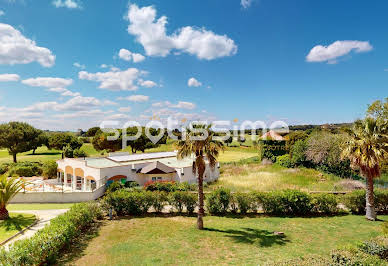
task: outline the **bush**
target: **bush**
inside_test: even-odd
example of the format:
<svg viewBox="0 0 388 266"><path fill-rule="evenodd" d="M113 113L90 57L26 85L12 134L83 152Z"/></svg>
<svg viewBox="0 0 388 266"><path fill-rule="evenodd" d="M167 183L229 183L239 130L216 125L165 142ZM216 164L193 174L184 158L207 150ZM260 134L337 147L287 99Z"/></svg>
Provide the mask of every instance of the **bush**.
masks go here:
<svg viewBox="0 0 388 266"><path fill-rule="evenodd" d="M293 165L291 162L291 159L289 154L283 154L285 155L278 156L276 159L276 164L280 165L284 167L290 168L294 166Z"/></svg>
<svg viewBox="0 0 388 266"><path fill-rule="evenodd" d="M382 230L384 234L388 235L388 221L385 221L382 225Z"/></svg>
<svg viewBox="0 0 388 266"><path fill-rule="evenodd" d="M120 182L114 182L110 184L107 189L106 192L109 193L116 192L114 191L120 190L124 188L125 188L124 184L123 184Z"/></svg>
<svg viewBox="0 0 388 266"><path fill-rule="evenodd" d="M252 202L253 200L250 194L244 193L236 193L236 194L232 196L235 198L235 202L237 203L237 208L240 212L241 214L245 214L252 209Z"/></svg>
<svg viewBox="0 0 388 266"><path fill-rule="evenodd" d="M48 178L55 178L57 176L57 172L58 164L54 161L47 161L43 163L42 168L42 173L43 177Z"/></svg>
<svg viewBox="0 0 388 266"><path fill-rule="evenodd" d="M0 165L0 175L1 175L5 174L8 170L9 165L7 164L4 164Z"/></svg>
<svg viewBox="0 0 388 266"><path fill-rule="evenodd" d="M169 201L170 205L171 205L180 213L184 212L183 211L184 205L184 195L185 193L180 191L176 191L169 194Z"/></svg>
<svg viewBox="0 0 388 266"><path fill-rule="evenodd" d="M346 206L352 213L357 214L364 214L365 212L366 205L365 190L357 190L352 192L345 195L344 198L344 203ZM374 191L375 199L375 206L376 212L381 214L383 213L387 213L388 211L388 190L376 190Z"/></svg>
<svg viewBox="0 0 388 266"><path fill-rule="evenodd" d="M297 140L292 146L290 150L291 160L292 165L297 166L301 166L306 164L306 157L305 153L307 148L307 142L303 139L299 139L301 140Z"/></svg>
<svg viewBox="0 0 388 266"><path fill-rule="evenodd" d="M141 204L141 200L143 200L142 193L143 195L144 191L136 192L129 192L121 189L108 194L104 199L105 203L111 208L113 208L117 215L137 215L142 213Z"/></svg>
<svg viewBox="0 0 388 266"><path fill-rule="evenodd" d="M295 190L287 190L283 191L270 192L263 197L263 208L266 213L281 215L306 215L311 213L312 211L311 196L307 193Z"/></svg>
<svg viewBox="0 0 388 266"><path fill-rule="evenodd" d="M56 259L62 255L61 250L66 246L70 245L86 228L91 226L94 220L102 218L101 208L95 203L92 202L88 203L82 203L74 205L69 211L51 220L50 224L37 232L30 238L18 241L14 244L8 252L3 249L0 252L0 265L34 265L55 264Z"/></svg>
<svg viewBox="0 0 388 266"><path fill-rule="evenodd" d="M379 236L375 238L368 241L366 241L359 245L359 249L363 252L367 253L367 254L379 256L382 259L388 260L388 237L386 236Z"/></svg>
<svg viewBox="0 0 388 266"><path fill-rule="evenodd" d="M344 265L349 266L370 265L386 265L386 263L377 256L375 255L370 255L365 253L358 249L352 248L346 248L348 249L335 250L331 252L332 264L330 265Z"/></svg>
<svg viewBox="0 0 388 266"><path fill-rule="evenodd" d="M185 192L184 199L184 204L188 213L191 214L194 212L195 208L197 205L197 195L193 193Z"/></svg>
<svg viewBox="0 0 388 266"><path fill-rule="evenodd" d="M338 204L336 196L332 194L317 194L312 196L312 200L311 203L313 207L312 208L312 212L316 213L331 214L337 213L339 210L337 206Z"/></svg>
<svg viewBox="0 0 388 266"><path fill-rule="evenodd" d="M73 152L73 157L75 158L86 157L88 156L86 152L83 150L79 149L75 149Z"/></svg>
<svg viewBox="0 0 388 266"><path fill-rule="evenodd" d="M9 176L16 176L25 177L40 176L42 173L41 163L27 162L21 162L19 163L15 163L10 165L9 168Z"/></svg>
<svg viewBox="0 0 388 266"><path fill-rule="evenodd" d="M127 188L132 188L139 187L139 184L135 181L126 181L124 185L126 189Z"/></svg>
<svg viewBox="0 0 388 266"><path fill-rule="evenodd" d="M230 190L223 188L217 188L219 189L215 190L206 196L206 207L208 211L212 214L223 214L227 212L229 208L229 206L231 199L231 195Z"/></svg>
<svg viewBox="0 0 388 266"><path fill-rule="evenodd" d="M161 192L155 191L157 192L153 192L153 199L152 206L156 212L161 213L164 208L167 205L168 201L168 196L166 192Z"/></svg>

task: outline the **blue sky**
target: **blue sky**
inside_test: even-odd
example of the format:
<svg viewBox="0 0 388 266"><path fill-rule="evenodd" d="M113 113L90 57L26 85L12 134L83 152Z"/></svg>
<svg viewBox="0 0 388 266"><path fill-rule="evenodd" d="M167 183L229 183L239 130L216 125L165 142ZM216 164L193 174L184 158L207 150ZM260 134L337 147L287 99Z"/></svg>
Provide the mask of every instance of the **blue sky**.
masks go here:
<svg viewBox="0 0 388 266"><path fill-rule="evenodd" d="M59 0L52 1L12 0L0 0L0 121L23 120L43 129L62 129L73 130L97 125L103 120L117 120L122 122L134 119L144 123L152 117L184 119L259 120L283 120L290 124L349 122L363 115L368 103L388 96L388 48L387 21L388 2L346 1L276 0L257 0L165 1L159 0L125 1Z"/></svg>

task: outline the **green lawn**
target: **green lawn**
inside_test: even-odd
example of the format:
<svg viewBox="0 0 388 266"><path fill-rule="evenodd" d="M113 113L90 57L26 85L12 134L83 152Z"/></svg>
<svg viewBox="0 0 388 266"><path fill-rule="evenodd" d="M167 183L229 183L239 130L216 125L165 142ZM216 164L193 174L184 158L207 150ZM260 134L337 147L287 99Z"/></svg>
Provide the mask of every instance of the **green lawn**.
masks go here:
<svg viewBox="0 0 388 266"><path fill-rule="evenodd" d="M263 166L259 164L228 164L222 166L220 178L214 183L209 186L210 189L221 186L231 189L233 191L266 191L288 189L299 189L313 191L336 191L345 189L338 184L342 179L334 175L320 173L320 172L313 169L302 168L294 169L290 169L279 166L275 164L273 165Z"/></svg>
<svg viewBox="0 0 388 266"><path fill-rule="evenodd" d="M35 220L35 216L31 214L11 213L10 214L10 218L4 221L0 221L0 242L4 241L5 240L19 232L21 230L32 224Z"/></svg>
<svg viewBox="0 0 388 266"><path fill-rule="evenodd" d="M9 204L6 208L10 211L23 210L41 210L60 209L69 209L75 203L62 203L58 204L52 203L47 203L41 204L38 203L34 204Z"/></svg>
<svg viewBox="0 0 388 266"><path fill-rule="evenodd" d="M347 215L346 216L313 218L281 218L277 217L235 218L217 217L213 216L205 217L205 224L206 230L200 231L195 228L196 218L179 216L166 218L158 217L123 219L108 221L101 227L96 237L91 240L83 251L77 250L78 258L70 262L71 265L149 265L156 264L161 265L170 264L179 265L183 264L192 265L224 264L251 265L257 265L267 261L273 261L294 258L310 254L329 255L331 250L340 246L351 244L366 240L379 234L381 222L369 222L362 216ZM284 232L284 236L275 235L274 232ZM388 216L380 216L380 219L388 220Z"/></svg>

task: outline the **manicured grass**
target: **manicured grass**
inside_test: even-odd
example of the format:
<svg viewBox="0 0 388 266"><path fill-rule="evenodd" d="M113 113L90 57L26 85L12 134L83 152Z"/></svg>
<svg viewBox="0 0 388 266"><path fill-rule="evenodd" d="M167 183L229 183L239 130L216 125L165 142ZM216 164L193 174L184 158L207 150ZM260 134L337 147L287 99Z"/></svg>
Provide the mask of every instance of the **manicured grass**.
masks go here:
<svg viewBox="0 0 388 266"><path fill-rule="evenodd" d="M75 204L71 203L63 203L59 204L51 203L46 203L42 204L9 204L6 208L10 211L23 210L41 210L60 209L68 209L73 205Z"/></svg>
<svg viewBox="0 0 388 266"><path fill-rule="evenodd" d="M266 191L288 189L299 189L313 191L327 191L344 190L341 186L336 183L342 179L336 176L327 174L323 174L313 169L300 168L296 169L290 169L275 165L264 166L257 164L252 164L238 165L230 164L230 165L222 165L220 178L214 183L209 186L210 189L220 186L228 188L234 191Z"/></svg>
<svg viewBox="0 0 388 266"><path fill-rule="evenodd" d="M11 213L10 214L10 218L6 220L2 221L0 221L0 242L1 242L5 240L19 232L21 230L32 224L35 220L35 216L31 214Z"/></svg>
<svg viewBox="0 0 388 266"><path fill-rule="evenodd" d="M310 218L282 218L278 217L232 218L209 216L204 219L206 230L200 231L195 228L196 218L192 217L171 217L167 218L157 217L138 218L107 221L97 234L98 236L91 240L81 256L76 261L72 261L70 265L151 265L155 264L162 265L170 264L179 265L211 265L226 264L249 265L261 265L267 261L275 261L313 254L327 256L333 248L366 240L379 234L381 222L369 222L362 216L349 216ZM273 232L284 232L284 236L277 235ZM388 216L380 216L381 219L387 220Z"/></svg>

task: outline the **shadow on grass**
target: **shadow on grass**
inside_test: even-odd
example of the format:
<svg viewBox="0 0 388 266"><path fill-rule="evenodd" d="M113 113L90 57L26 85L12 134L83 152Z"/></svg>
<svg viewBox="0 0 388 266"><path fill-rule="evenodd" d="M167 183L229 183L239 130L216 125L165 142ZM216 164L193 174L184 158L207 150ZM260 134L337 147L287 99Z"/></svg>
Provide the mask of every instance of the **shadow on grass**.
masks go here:
<svg viewBox="0 0 388 266"><path fill-rule="evenodd" d="M225 233L225 236L234 239L236 242L254 245L256 244L262 247L270 247L274 245L284 245L289 242L290 242L285 235L277 235L272 232L265 230L249 228L243 228L240 230L230 229L226 230L222 230L214 228L205 228L204 230L208 231L215 232Z"/></svg>
<svg viewBox="0 0 388 266"><path fill-rule="evenodd" d="M91 240L99 235L99 228L105 224L104 220L97 221L90 227L84 231L66 247L60 252L60 256L53 265L68 265L78 259L85 255L84 251L85 251L88 245Z"/></svg>
<svg viewBox="0 0 388 266"><path fill-rule="evenodd" d="M36 220L34 216L30 216L26 217L20 214L16 215L17 216L14 215L9 218L10 219L5 220L0 223L0 228L4 228L6 232L7 231L19 230L17 231L19 231L26 227L30 225Z"/></svg>
<svg viewBox="0 0 388 266"><path fill-rule="evenodd" d="M31 156L42 155L46 156L47 155L59 155L63 153L59 152L36 152L35 154L31 153L25 154L25 156Z"/></svg>

